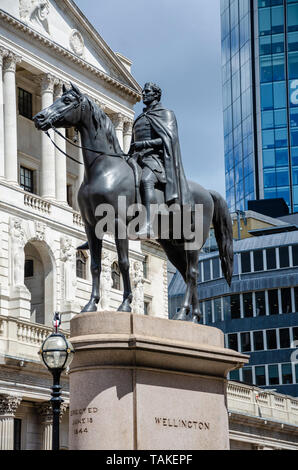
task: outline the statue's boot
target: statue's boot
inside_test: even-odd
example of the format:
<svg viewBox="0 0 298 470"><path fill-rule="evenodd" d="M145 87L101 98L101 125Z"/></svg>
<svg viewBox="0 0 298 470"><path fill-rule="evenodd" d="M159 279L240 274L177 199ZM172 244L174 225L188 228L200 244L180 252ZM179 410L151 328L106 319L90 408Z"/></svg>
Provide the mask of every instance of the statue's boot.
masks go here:
<svg viewBox="0 0 298 470"><path fill-rule="evenodd" d="M151 213L151 205L157 204L154 184L145 182L142 189L143 189L142 194L143 200L142 202L146 209L146 223L137 233L138 238L145 239L151 238L152 239L156 239L159 237L155 234L151 225L150 217Z"/></svg>

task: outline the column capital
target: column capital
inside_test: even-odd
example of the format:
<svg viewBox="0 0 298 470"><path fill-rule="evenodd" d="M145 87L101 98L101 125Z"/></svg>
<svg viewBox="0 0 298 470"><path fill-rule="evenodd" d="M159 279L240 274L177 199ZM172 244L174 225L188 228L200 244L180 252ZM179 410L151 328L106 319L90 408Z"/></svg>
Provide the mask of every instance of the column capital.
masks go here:
<svg viewBox="0 0 298 470"><path fill-rule="evenodd" d="M44 424L52 424L53 418L53 410L51 402L47 402L43 403L36 408L38 412L41 417L43 425ZM60 423L61 421L63 416L69 406L68 404L62 403L60 407Z"/></svg>
<svg viewBox="0 0 298 470"><path fill-rule="evenodd" d="M44 93L54 93L54 88L59 82L59 81L56 77L49 73L47 73L42 75L41 75L36 78L36 82L41 86L41 92Z"/></svg>
<svg viewBox="0 0 298 470"><path fill-rule="evenodd" d="M133 120L128 118L125 118L124 123L124 134L132 134L133 122Z"/></svg>
<svg viewBox="0 0 298 470"><path fill-rule="evenodd" d="M22 397L15 395L17 396L9 395L0 395L0 416L3 415L8 416L6 415L14 416L16 412L16 411L20 404L22 400Z"/></svg>
<svg viewBox="0 0 298 470"><path fill-rule="evenodd" d="M110 117L115 127L115 129L123 131L124 121L124 116L120 113L113 113L115 114L111 114Z"/></svg>
<svg viewBox="0 0 298 470"><path fill-rule="evenodd" d="M0 47L0 67L2 67L4 58L8 55L8 50L2 47Z"/></svg>
<svg viewBox="0 0 298 470"><path fill-rule="evenodd" d="M6 51L8 52L4 54L3 59L3 66L4 72L15 72L16 70L16 66L22 59L22 57L11 52L12 51Z"/></svg>
<svg viewBox="0 0 298 470"><path fill-rule="evenodd" d="M63 92L63 85L67 87L67 83L62 80L59 79L58 78L54 84L54 99L57 99L62 96Z"/></svg>

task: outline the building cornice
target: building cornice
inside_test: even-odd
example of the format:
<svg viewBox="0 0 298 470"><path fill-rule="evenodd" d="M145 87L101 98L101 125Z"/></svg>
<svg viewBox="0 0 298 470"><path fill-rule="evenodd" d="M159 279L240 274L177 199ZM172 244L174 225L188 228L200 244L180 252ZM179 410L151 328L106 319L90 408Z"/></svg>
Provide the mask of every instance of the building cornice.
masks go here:
<svg viewBox="0 0 298 470"><path fill-rule="evenodd" d="M110 76L71 52L29 27L24 23L0 9L0 18L12 26L37 40L44 46L48 47L61 56L80 66L87 71L90 72L105 82L110 86L116 88L118 92L123 93L127 96L127 95L135 102L141 101L141 95L140 90L134 89L122 83L118 80Z"/></svg>

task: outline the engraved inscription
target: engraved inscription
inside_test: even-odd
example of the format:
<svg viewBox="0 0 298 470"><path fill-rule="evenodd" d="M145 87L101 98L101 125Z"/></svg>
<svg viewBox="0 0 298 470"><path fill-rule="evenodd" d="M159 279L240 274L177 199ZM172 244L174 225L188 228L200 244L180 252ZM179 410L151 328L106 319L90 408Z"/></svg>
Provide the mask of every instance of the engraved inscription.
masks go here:
<svg viewBox="0 0 298 470"><path fill-rule="evenodd" d="M72 422L72 426L74 427L73 431L74 435L78 436L84 433L88 433L89 431L89 427L94 423L94 419L95 415L99 412L98 408L94 407L90 407L88 408L84 408L71 410L70 415L73 419Z"/></svg>
<svg viewBox="0 0 298 470"><path fill-rule="evenodd" d="M156 424L163 427L174 428L179 428L192 429L205 431L209 431L210 429L210 424L209 422L184 419L176 418L155 417L155 424Z"/></svg>

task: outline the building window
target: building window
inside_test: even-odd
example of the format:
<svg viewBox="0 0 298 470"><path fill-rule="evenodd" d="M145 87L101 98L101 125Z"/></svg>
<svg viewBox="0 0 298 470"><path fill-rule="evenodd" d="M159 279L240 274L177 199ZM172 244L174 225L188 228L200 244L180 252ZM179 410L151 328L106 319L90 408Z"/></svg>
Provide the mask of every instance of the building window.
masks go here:
<svg viewBox="0 0 298 470"><path fill-rule="evenodd" d="M294 266L298 266L298 245L293 245L292 248L293 265Z"/></svg>
<svg viewBox="0 0 298 470"><path fill-rule="evenodd" d="M274 365L269 365L268 367L268 371L269 385L278 385L279 383L279 374L278 365L276 364Z"/></svg>
<svg viewBox="0 0 298 470"><path fill-rule="evenodd" d="M251 345L250 334L249 332L245 332L240 334L241 340L241 351L244 352L250 352L251 350Z"/></svg>
<svg viewBox="0 0 298 470"><path fill-rule="evenodd" d="M277 343L276 334L276 330L274 329L270 330L268 330L266 331L267 345L267 349L270 350L277 349Z"/></svg>
<svg viewBox="0 0 298 470"><path fill-rule="evenodd" d="M146 255L143 261L143 275L145 279L148 279L149 275L149 257L147 256Z"/></svg>
<svg viewBox="0 0 298 470"><path fill-rule="evenodd" d="M253 334L254 347L254 351L257 351L264 350L264 344L263 331L254 331Z"/></svg>
<svg viewBox="0 0 298 470"><path fill-rule="evenodd" d="M256 366L255 369L256 385L261 386L266 385L265 367L266 366Z"/></svg>
<svg viewBox="0 0 298 470"><path fill-rule="evenodd" d="M271 248L266 250L266 254L267 268L268 270L272 269L276 269L276 252L275 248Z"/></svg>
<svg viewBox="0 0 298 470"><path fill-rule="evenodd" d="M280 348L290 348L290 332L289 328L283 328L279 330L280 346Z"/></svg>
<svg viewBox="0 0 298 470"><path fill-rule="evenodd" d="M281 268L289 267L289 251L288 246L284 247L280 247L279 249L280 267Z"/></svg>
<svg viewBox="0 0 298 470"><path fill-rule="evenodd" d="M21 419L14 419L14 435L13 446L13 450L21 450L21 423L22 423Z"/></svg>
<svg viewBox="0 0 298 470"><path fill-rule="evenodd" d="M27 260L25 260L24 272L24 276L25 278L29 278L34 276L34 261L29 259Z"/></svg>
<svg viewBox="0 0 298 470"><path fill-rule="evenodd" d="M250 256L250 252L244 252L242 253L241 254L241 268L242 266L241 272L243 273L247 273L251 272L251 265Z"/></svg>
<svg viewBox="0 0 298 470"><path fill-rule="evenodd" d="M215 322L220 321L222 321L222 309L221 298L218 298L214 299L214 320Z"/></svg>
<svg viewBox="0 0 298 470"><path fill-rule="evenodd" d="M76 275L78 278L85 279L87 278L87 271L86 266L87 262L87 258L83 252L82 251L78 251L76 257Z"/></svg>
<svg viewBox="0 0 298 470"><path fill-rule="evenodd" d="M213 279L216 279L220 277L220 271L219 262L219 258L217 257L212 259L212 265Z"/></svg>
<svg viewBox="0 0 298 470"><path fill-rule="evenodd" d="M278 292L275 288L274 290L269 290L268 293L269 314L270 315L274 315L279 313L278 300Z"/></svg>
<svg viewBox="0 0 298 470"><path fill-rule="evenodd" d="M24 190L25 191L32 193L34 192L34 171L27 168L23 166L21 166L20 169L20 185Z"/></svg>
<svg viewBox="0 0 298 470"><path fill-rule="evenodd" d="M256 316L262 316L266 315L266 311L265 292L263 291L257 291L256 293L255 291L256 307Z"/></svg>
<svg viewBox="0 0 298 470"><path fill-rule="evenodd" d="M247 384L252 384L253 382L252 368L250 367L244 367L242 370L243 382Z"/></svg>
<svg viewBox="0 0 298 470"><path fill-rule="evenodd" d="M263 259L263 252L262 250L258 250L253 252L254 264L254 271L262 271L264 270Z"/></svg>
<svg viewBox="0 0 298 470"><path fill-rule="evenodd" d="M235 295L231 295L231 319L238 319L241 317L240 304L240 295L238 294L233 294Z"/></svg>
<svg viewBox="0 0 298 470"><path fill-rule="evenodd" d="M207 260L203 262L204 281L207 281L211 279L210 264L210 260Z"/></svg>
<svg viewBox="0 0 298 470"><path fill-rule="evenodd" d="M253 306L252 297L252 293L244 293L243 296L243 302L244 316L245 318L249 318L253 317Z"/></svg>
<svg viewBox="0 0 298 470"><path fill-rule="evenodd" d="M237 333L231 333L233 334L228 334L228 348L233 350L238 351L238 337Z"/></svg>
<svg viewBox="0 0 298 470"><path fill-rule="evenodd" d="M282 384L292 384L293 382L292 370L292 366L291 363L285 363L287 364L282 364Z"/></svg>
<svg viewBox="0 0 298 470"><path fill-rule="evenodd" d="M118 265L115 261L112 265L112 270L111 274L112 278L113 285L112 283L112 288L117 290L121 290L120 275L120 270Z"/></svg>
<svg viewBox="0 0 298 470"><path fill-rule="evenodd" d="M144 303L144 314L148 316L150 313L150 302L146 301Z"/></svg>
<svg viewBox="0 0 298 470"><path fill-rule="evenodd" d="M28 92L21 88L18 88L18 106L19 114L31 120L33 115L32 110L32 94Z"/></svg>
<svg viewBox="0 0 298 470"><path fill-rule="evenodd" d="M282 288L281 291L282 309L282 313L288 313L292 312L291 292L291 288Z"/></svg>
<svg viewBox="0 0 298 470"><path fill-rule="evenodd" d="M67 185L67 202L70 207L72 207L73 203L73 190L72 185Z"/></svg>
<svg viewBox="0 0 298 470"><path fill-rule="evenodd" d="M205 300L205 322L207 325L212 323L212 302L211 300L207 300L206 302Z"/></svg>
<svg viewBox="0 0 298 470"><path fill-rule="evenodd" d="M232 381L240 381L240 375L239 370L233 370L235 371L231 371L229 375L229 379Z"/></svg>

